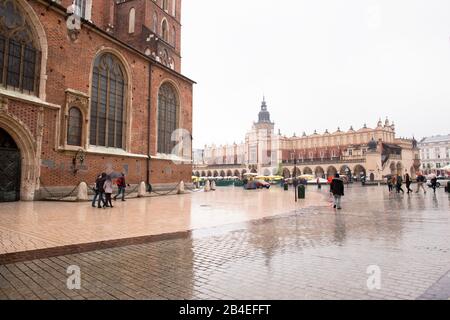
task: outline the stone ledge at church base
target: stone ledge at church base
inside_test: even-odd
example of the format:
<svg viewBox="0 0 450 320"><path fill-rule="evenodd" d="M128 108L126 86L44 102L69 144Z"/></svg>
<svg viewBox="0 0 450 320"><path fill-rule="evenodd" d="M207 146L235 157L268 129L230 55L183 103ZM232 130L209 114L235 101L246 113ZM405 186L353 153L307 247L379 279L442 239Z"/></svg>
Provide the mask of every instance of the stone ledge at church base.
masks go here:
<svg viewBox="0 0 450 320"><path fill-rule="evenodd" d="M88 193L90 200L78 200L77 195L77 188L73 187L45 187L47 188L42 188L36 191L34 201L55 201L78 202L85 202L92 201L92 198L95 194L93 190L89 186ZM178 195L176 188L179 184L152 184L152 192L164 193L169 191L173 191L169 194L166 196L173 195ZM138 191L138 184L133 184L126 188L127 195L126 198L131 199L146 197L152 197L158 196L147 192L144 196L139 196ZM185 183L185 187L192 190L195 186L191 183ZM113 187L113 195L118 193L117 187Z"/></svg>

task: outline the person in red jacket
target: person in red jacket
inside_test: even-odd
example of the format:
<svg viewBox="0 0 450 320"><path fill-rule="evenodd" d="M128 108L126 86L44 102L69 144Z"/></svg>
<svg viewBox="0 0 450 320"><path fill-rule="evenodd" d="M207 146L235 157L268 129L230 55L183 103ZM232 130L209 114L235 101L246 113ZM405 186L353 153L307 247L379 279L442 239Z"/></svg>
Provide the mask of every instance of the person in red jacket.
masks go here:
<svg viewBox="0 0 450 320"><path fill-rule="evenodd" d="M116 183L118 187L118 193L115 197L114 195L114 201L116 201L119 196L122 195L122 201L126 201L125 198L126 183L125 179L125 175L123 172L120 177L117 179Z"/></svg>

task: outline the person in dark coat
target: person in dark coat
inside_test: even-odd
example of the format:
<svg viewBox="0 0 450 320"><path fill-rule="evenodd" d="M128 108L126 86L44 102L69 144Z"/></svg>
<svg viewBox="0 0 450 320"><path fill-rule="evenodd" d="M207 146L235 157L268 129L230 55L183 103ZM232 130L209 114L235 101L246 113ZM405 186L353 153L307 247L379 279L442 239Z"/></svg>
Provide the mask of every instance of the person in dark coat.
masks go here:
<svg viewBox="0 0 450 320"><path fill-rule="evenodd" d="M102 202L103 202L105 207L107 207L108 206L104 198L105 198L105 194L104 185L107 178L107 174L106 173L102 173L101 177L97 180L96 185L99 195L98 202L98 208L102 209L101 208L103 207L101 203Z"/></svg>
<svg viewBox="0 0 450 320"><path fill-rule="evenodd" d="M417 189L416 193L419 193L420 189L424 189L423 190L426 195L427 192L425 188L424 187L424 183L426 182L426 178L424 177L422 173L419 173L417 177Z"/></svg>
<svg viewBox="0 0 450 320"><path fill-rule="evenodd" d="M403 178L400 176L402 175L398 175L396 181L397 193L403 192L402 193L404 194L405 192L402 187L403 182Z"/></svg>
<svg viewBox="0 0 450 320"><path fill-rule="evenodd" d="M390 194L393 190L393 180L392 176L388 176L387 179L387 183L389 192Z"/></svg>
<svg viewBox="0 0 450 320"><path fill-rule="evenodd" d="M437 185L437 177L435 176L431 179L430 183L431 181L431 188L433 189L434 193L436 193Z"/></svg>
<svg viewBox="0 0 450 320"><path fill-rule="evenodd" d="M331 182L330 187L330 191L333 195L334 199L334 208L336 208L340 211L342 209L341 204L341 199L343 195L344 197L344 183L342 179L340 179L340 175L337 173L334 178Z"/></svg>
<svg viewBox="0 0 450 320"><path fill-rule="evenodd" d="M405 178L405 182L407 190L408 195L409 194L414 192L413 191L410 187L412 183L410 176L408 173L406 173Z"/></svg>
<svg viewBox="0 0 450 320"><path fill-rule="evenodd" d="M98 199L99 196L98 183L102 176L100 175L99 174L96 178L95 183L93 189L93 190L95 193L92 203L92 207L96 208L96 203Z"/></svg>

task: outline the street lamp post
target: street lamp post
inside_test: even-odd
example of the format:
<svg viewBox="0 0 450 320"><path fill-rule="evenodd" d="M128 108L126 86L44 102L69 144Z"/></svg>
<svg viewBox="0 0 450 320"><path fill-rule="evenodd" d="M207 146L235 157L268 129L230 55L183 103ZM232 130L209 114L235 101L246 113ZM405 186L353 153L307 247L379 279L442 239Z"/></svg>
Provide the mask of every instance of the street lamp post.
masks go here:
<svg viewBox="0 0 450 320"><path fill-rule="evenodd" d="M295 156L294 161L294 175L293 182L295 198L295 202L298 202L297 187L298 187L297 174L297 166L296 168L297 163L297 159Z"/></svg>

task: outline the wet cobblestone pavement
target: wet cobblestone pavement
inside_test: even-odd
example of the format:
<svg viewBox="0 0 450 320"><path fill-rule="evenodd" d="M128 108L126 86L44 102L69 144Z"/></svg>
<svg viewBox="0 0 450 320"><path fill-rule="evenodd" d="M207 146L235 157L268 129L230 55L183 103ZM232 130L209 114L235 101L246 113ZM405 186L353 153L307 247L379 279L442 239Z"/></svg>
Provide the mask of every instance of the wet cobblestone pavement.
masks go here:
<svg viewBox="0 0 450 320"><path fill-rule="evenodd" d="M32 261L0 266L0 299L446 299L450 299L450 196L441 189L437 194L390 195L383 187L354 187L347 189L343 210L337 213L330 204L299 210L292 213L251 222L198 230L176 239ZM81 290L67 290L67 268L73 265L79 266L81 273ZM380 269L380 289L370 290L366 284L370 276L367 272L369 265Z"/></svg>

